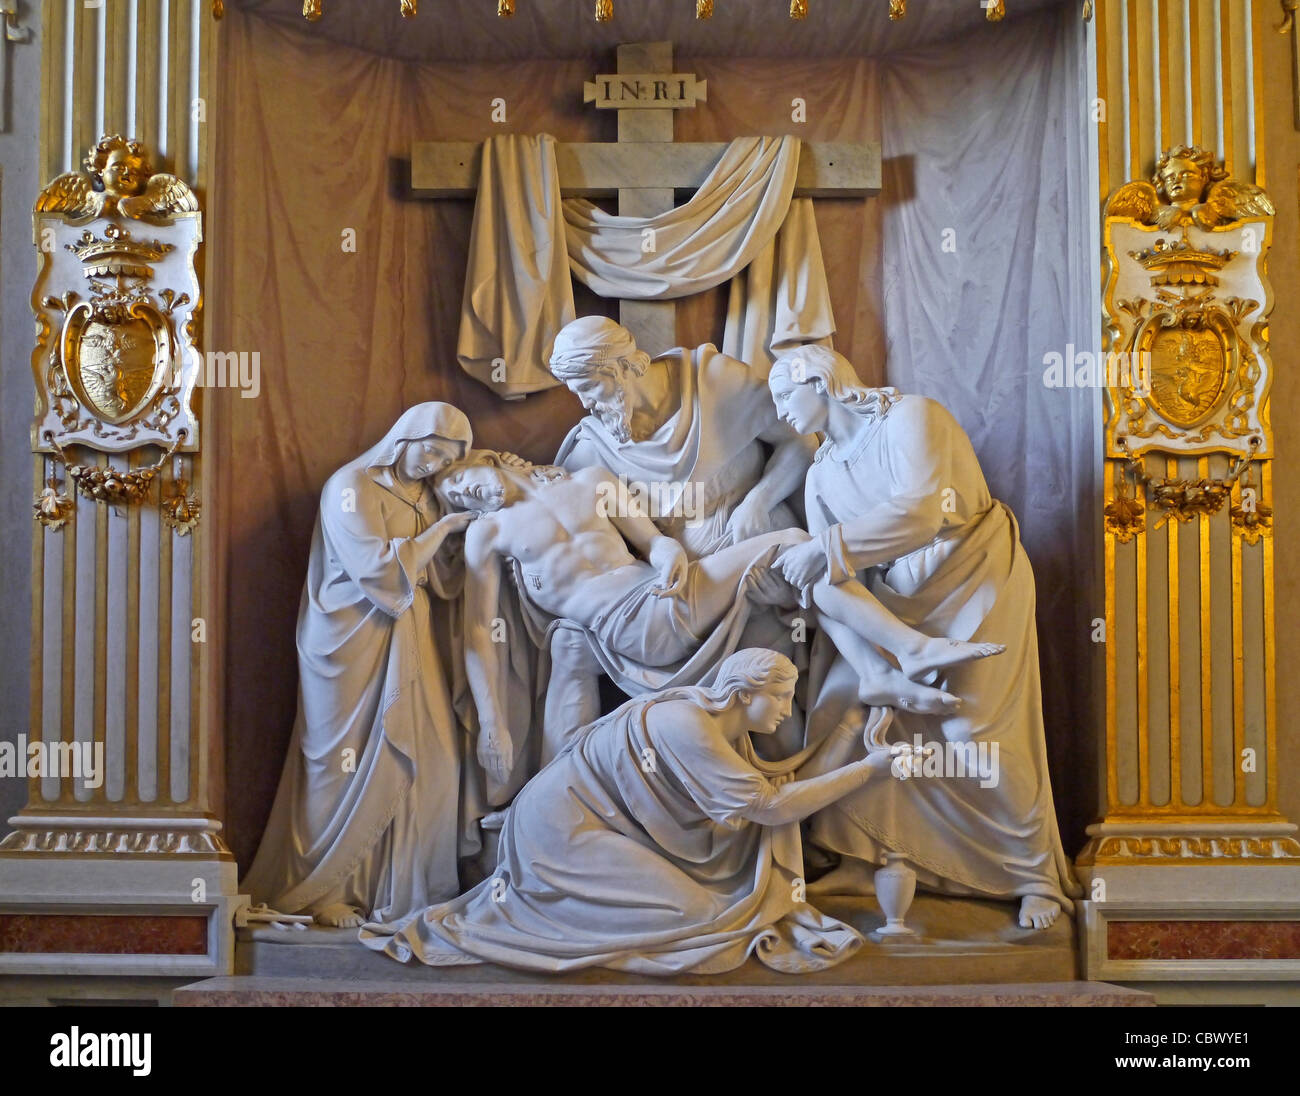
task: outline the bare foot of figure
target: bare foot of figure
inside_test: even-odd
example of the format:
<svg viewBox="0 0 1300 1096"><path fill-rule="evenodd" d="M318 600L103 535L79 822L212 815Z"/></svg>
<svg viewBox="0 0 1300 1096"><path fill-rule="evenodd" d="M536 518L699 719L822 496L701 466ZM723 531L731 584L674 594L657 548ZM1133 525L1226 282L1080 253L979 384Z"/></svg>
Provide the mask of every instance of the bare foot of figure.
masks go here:
<svg viewBox="0 0 1300 1096"><path fill-rule="evenodd" d="M961 701L959 697L936 688L916 683L897 673L859 691L859 700L867 706L895 708L914 713L931 715L952 714L960 707Z"/></svg>
<svg viewBox="0 0 1300 1096"><path fill-rule="evenodd" d="M314 912L315 919L318 924L326 927L353 928L359 927L364 923L365 919L357 908L343 903L335 903L326 906Z"/></svg>
<svg viewBox="0 0 1300 1096"><path fill-rule="evenodd" d="M1033 895L1029 895L1022 898L1019 914L1019 924L1022 928L1047 929L1055 922L1061 911L1060 906L1053 900Z"/></svg>
<svg viewBox="0 0 1300 1096"><path fill-rule="evenodd" d="M928 638L915 649L895 652L903 673L913 680L931 682L925 675L966 662L990 657L1005 652L1005 644L968 642L945 638Z"/></svg>

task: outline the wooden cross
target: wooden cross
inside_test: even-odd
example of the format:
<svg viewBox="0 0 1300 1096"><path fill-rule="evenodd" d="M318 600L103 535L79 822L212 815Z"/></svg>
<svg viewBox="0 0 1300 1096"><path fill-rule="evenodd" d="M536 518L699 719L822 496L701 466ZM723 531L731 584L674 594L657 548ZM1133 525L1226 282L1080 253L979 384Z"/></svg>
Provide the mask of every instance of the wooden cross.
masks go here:
<svg viewBox="0 0 1300 1096"><path fill-rule="evenodd" d="M605 143L557 143L556 159L562 197L617 197L619 215L647 217L672 209L675 189L698 189L728 147L726 142L673 143L674 110L689 108L705 98L705 84L692 75L674 74L671 42L621 45L617 50L617 72L587 84L586 96L600 108L618 110L618 141ZM881 172L879 144L803 143L794 194L803 197L849 197L874 195L880 191ZM475 195L483 146L478 142L418 142L413 146L411 176L413 194L427 198L463 198ZM620 301L620 320L631 331L640 348L654 355L675 347L675 301Z"/></svg>

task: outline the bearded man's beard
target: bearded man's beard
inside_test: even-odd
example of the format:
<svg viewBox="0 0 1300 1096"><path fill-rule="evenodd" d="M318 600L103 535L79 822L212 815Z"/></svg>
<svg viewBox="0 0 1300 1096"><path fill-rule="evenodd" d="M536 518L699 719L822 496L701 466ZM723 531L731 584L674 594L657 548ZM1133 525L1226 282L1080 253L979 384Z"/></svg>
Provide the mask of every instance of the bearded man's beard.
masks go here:
<svg viewBox="0 0 1300 1096"><path fill-rule="evenodd" d="M627 405L627 395L625 390L620 388L615 401L596 408L596 414L602 424L621 445L634 440L631 425L631 415Z"/></svg>

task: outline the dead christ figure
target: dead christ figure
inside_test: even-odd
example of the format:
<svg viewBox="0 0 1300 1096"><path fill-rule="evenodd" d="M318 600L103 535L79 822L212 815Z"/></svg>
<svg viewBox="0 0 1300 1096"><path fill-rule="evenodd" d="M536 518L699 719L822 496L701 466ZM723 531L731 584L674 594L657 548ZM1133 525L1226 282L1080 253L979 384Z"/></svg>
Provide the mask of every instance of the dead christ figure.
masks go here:
<svg viewBox="0 0 1300 1096"><path fill-rule="evenodd" d="M793 591L768 570L777 553L809 539L801 529L766 533L689 562L680 543L665 535L629 500L605 468L584 468L570 475L556 469L544 474L511 464L519 458L504 457L502 463L455 464L436 479L438 493L448 506L481 514L466 534L465 669L479 719L478 758L488 772L504 784L515 762L500 683L504 644L491 634L500 592L502 560L511 562L518 590L537 610L581 625L602 660L629 660L648 667L669 667L700 658L698 679L736 649L751 599L762 603L793 602ZM868 605L859 626L887 649L923 650L928 640L881 609L873 616ZM953 649L946 641L936 646L942 664L950 664ZM562 741L544 743L543 758L550 759L564 746ZM912 672L928 672L941 662L913 662ZM916 686L939 699L939 691ZM967 658L983 653L973 646Z"/></svg>

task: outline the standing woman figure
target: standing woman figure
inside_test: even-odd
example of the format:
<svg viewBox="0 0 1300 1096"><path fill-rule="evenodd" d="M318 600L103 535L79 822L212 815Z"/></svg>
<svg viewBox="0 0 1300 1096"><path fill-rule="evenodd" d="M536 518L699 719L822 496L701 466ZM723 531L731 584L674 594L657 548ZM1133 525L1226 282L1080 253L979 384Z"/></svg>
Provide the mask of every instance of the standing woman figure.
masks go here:
<svg viewBox="0 0 1300 1096"><path fill-rule="evenodd" d="M308 912L324 925L350 927L369 919L395 918L458 894L458 836L463 740L435 639L436 600L456 597L463 574L448 541L471 520L467 514L444 515L430 484L431 476L469 453L472 431L464 414L448 404L429 402L410 407L378 444L331 475L322 492L297 628L299 707L281 781L259 852L242 886L257 900L285 913Z"/></svg>

